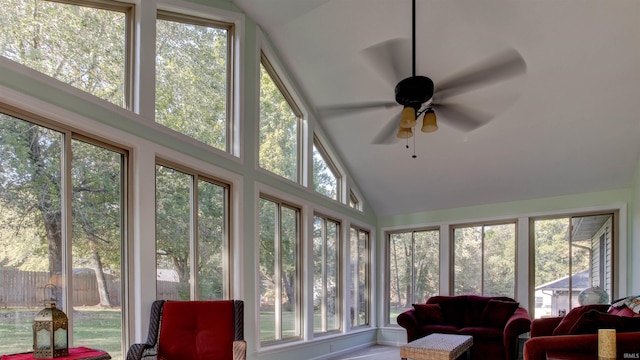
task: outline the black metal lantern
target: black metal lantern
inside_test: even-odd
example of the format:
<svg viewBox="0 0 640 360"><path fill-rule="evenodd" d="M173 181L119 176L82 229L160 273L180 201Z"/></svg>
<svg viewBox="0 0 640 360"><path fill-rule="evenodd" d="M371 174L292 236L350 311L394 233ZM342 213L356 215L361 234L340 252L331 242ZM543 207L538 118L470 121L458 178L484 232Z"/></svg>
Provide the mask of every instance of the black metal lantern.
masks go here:
<svg viewBox="0 0 640 360"><path fill-rule="evenodd" d="M44 301L45 308L38 312L34 318L33 329L34 358L54 358L68 356L68 319L65 313L56 307L56 292L57 288L51 284L45 285L45 293L48 288L51 289L50 298Z"/></svg>

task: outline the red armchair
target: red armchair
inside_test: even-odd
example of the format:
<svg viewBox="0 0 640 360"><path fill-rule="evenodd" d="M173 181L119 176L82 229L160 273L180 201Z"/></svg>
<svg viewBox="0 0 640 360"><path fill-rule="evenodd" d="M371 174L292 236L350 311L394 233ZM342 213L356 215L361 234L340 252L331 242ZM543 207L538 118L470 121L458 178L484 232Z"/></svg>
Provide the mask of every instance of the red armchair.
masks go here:
<svg viewBox="0 0 640 360"><path fill-rule="evenodd" d="M143 344L135 344L130 347L127 353L126 360L154 359L165 360L242 360L246 359L246 343L243 336L243 302L239 300L199 301L171 301L157 300L152 304L151 317L147 342Z"/></svg>

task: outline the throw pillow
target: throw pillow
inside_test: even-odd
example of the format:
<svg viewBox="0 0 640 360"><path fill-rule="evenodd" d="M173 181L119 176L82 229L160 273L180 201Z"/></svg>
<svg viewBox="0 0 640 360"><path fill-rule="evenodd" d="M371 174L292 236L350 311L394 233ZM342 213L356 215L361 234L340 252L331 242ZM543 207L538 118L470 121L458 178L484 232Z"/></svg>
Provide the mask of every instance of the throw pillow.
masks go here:
<svg viewBox="0 0 640 360"><path fill-rule="evenodd" d="M594 309L600 312L606 312L609 306L610 305L590 305L580 306L570 310L568 314L567 313L556 327L552 333L552 335L566 335L570 334L571 329L576 323L584 313Z"/></svg>
<svg viewBox="0 0 640 360"><path fill-rule="evenodd" d="M596 334L600 328L607 329L615 329L619 332L622 331L624 326L623 321L623 317L600 312L592 309L582 314L569 331L569 334Z"/></svg>
<svg viewBox="0 0 640 360"><path fill-rule="evenodd" d="M503 328L519 306L518 302L490 299L482 312L481 321L482 325L495 328Z"/></svg>
<svg viewBox="0 0 640 360"><path fill-rule="evenodd" d="M426 324L424 323L440 325L444 323L444 318L439 304L413 304L416 314L417 319L420 324Z"/></svg>

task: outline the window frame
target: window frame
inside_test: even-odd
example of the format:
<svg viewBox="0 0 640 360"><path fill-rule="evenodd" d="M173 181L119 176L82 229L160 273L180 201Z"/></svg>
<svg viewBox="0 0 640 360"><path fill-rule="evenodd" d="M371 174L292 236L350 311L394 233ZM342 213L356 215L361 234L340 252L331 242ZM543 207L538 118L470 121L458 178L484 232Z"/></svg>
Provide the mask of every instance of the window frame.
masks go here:
<svg viewBox="0 0 640 360"><path fill-rule="evenodd" d="M11 117L60 133L62 137L60 158L61 181L60 200L62 237L61 241L62 249L62 303L57 306L67 314L69 324L68 345L74 344L74 312L73 293L74 289L72 256L73 246L73 233L72 214L73 210L72 177L72 141L78 141L120 154L121 158L120 190L121 194L120 204L122 208L119 218L121 222L120 241L120 341L122 355L126 354L129 344L129 339L132 331L129 326L133 320L131 314L130 301L132 294L133 275L134 271L131 264L133 247L131 239L134 239L132 210L133 206L133 155L131 149L104 138L54 120L54 115L50 118L32 111L16 107L0 101L0 112Z"/></svg>
<svg viewBox="0 0 640 360"><path fill-rule="evenodd" d="M273 64L264 50L260 50L260 57L258 67L258 74L260 66L264 67L269 76L278 89L293 113L296 117L296 135L297 141L296 158L296 173L295 180L279 175L260 165L260 123L262 120L258 111L258 118L257 135L258 141L256 141L256 159L258 168L285 180L292 181L298 184L302 184L304 180L303 176L305 159L304 153L305 145L304 133L303 129L304 113L298 105L296 100L279 74L279 72ZM258 92L260 92L261 88L260 80L258 75ZM258 107L260 100L258 98Z"/></svg>
<svg viewBox="0 0 640 360"><path fill-rule="evenodd" d="M155 167L160 166L164 166L176 171L180 172L190 177L190 199L189 250L189 263L190 275L189 279L190 291L190 300L200 300L199 281L199 230L199 215L198 217L199 199L198 184L200 180L219 186L224 189L224 203L225 209L223 222L225 229L223 233L224 238L222 244L222 266L226 272L223 277L222 281L223 287L223 299L230 299L235 290L232 288L233 266L233 261L232 254L234 254L233 247L233 211L231 198L232 190L232 184L208 175L194 169L163 158L156 158ZM157 251L153 256L157 256ZM157 264L157 258L154 263Z"/></svg>
<svg viewBox="0 0 640 360"><path fill-rule="evenodd" d="M443 239L442 238L442 232L439 226L432 226L430 227L407 229L401 229L385 232L385 261L384 266L385 270L384 297L385 301L384 306L384 322L385 326L392 326L397 327L398 325L391 322L391 298L390 294L391 290L391 268L390 264L391 258L391 244L392 236L396 234L411 234L411 244L412 250L411 254L412 260L412 267L411 282L413 299L407 299L408 304L416 302L415 297L416 280L414 255L415 243L415 234L422 232L437 232L438 245L437 249L438 255L438 293L440 292L441 284L442 261L441 258L442 254L441 249Z"/></svg>
<svg viewBox="0 0 640 360"><path fill-rule="evenodd" d="M594 216L598 216L611 215L610 238L611 246L609 254L611 262L608 269L611 274L611 293L607 292L609 296L609 301L613 301L626 290L624 279L620 277L625 273L624 270L627 264L625 254L625 242L619 240L624 237L625 230L623 225L626 215L625 210L623 206L616 207L614 206L595 209L561 212L529 217L528 222L529 230L528 239L529 245L528 272L529 313L535 318L536 276L536 254L535 249L536 243L535 222L539 221L561 219L568 219L570 228L573 226L573 219ZM572 263L572 246L569 246L569 263ZM569 265L569 274L574 270ZM592 266L590 262L589 266L590 270ZM558 315L551 313L552 316ZM571 304L572 300L568 302Z"/></svg>
<svg viewBox="0 0 640 360"><path fill-rule="evenodd" d="M47 78L55 79L91 98L98 99L105 101L117 107L132 111L135 101L134 88L136 73L136 50L135 52L136 42L135 40L136 34L135 28L136 24L136 8L135 4L118 1L102 0L37 0L45 2L57 3L65 5L89 8L123 13L125 18L124 23L124 38L123 81L122 85L123 97L121 106L103 98L97 96L81 88L75 86L25 65L28 68Z"/></svg>
<svg viewBox="0 0 640 360"><path fill-rule="evenodd" d="M354 255L350 252L353 247L353 234L355 233L357 242L356 246L359 250L360 235L362 234L366 237L364 247L364 253L362 257L364 261L364 270L365 278L363 282L365 286L364 293L364 309L365 316L364 323L360 324L354 325L354 319L356 319L360 309L357 305L360 301L357 288L354 292L355 296L353 297L349 295L347 301L351 308L355 302L356 306L352 320L350 311L349 329L371 327L372 301L372 295L371 272L372 265L371 232L363 228L352 224L349 229L349 252L348 267L350 275L348 280L349 284L349 293L350 295L354 279L354 272L359 283L359 273L357 270L360 264L356 264L354 269L354 265L351 261ZM358 253L355 258L360 259L360 254Z"/></svg>
<svg viewBox="0 0 640 360"><path fill-rule="evenodd" d="M257 280L256 285L257 292L260 297L260 255L259 251L260 243L260 201L264 200L275 203L278 208L278 229L275 231L279 238L274 240L280 242L273 245L280 250L281 248L278 244L282 242L281 233L282 207L296 211L296 225L297 245L295 257L296 265L295 273L296 275L295 283L296 287L295 292L295 318L296 336L286 337L282 338L282 326L281 321L276 320L275 329L277 333L278 328L281 332L276 334L274 340L261 340L261 317L260 301L257 305L257 309L258 325L256 331L259 347L263 348L285 343L300 341L304 338L304 328L305 322L303 318L303 285L304 281L303 276L303 272L306 264L303 260L304 245L303 230L305 217L303 213L303 207L281 198L262 191L258 191L257 196L256 217L257 221L256 244L257 272L256 276ZM278 259L282 259L281 251L279 254L275 255ZM280 263L280 268L274 270L280 274L282 263ZM278 315L276 310L276 315L278 319L282 319L282 314ZM280 279L277 288L281 288L281 281Z"/></svg>
<svg viewBox="0 0 640 360"><path fill-rule="evenodd" d="M321 230L322 244L321 243L323 258L327 255L327 223L332 223L335 225L336 233L335 245L336 249L335 254L335 282L336 298L335 320L338 324L338 327L334 329L328 329L326 316L321 319L322 326L320 331L315 330L316 311L312 311L313 332L315 336L320 336L343 331L342 330L343 303L344 293L342 289L342 272L343 274L342 257L343 253L342 250L343 243L342 234L342 221L316 212L313 216L313 223L318 218L324 223ZM326 262L322 262L322 269L323 293L322 295L321 314L326 314L327 296L326 288L327 280ZM310 247L313 253L314 244L316 237L312 235ZM312 289L315 282L315 276L312 285ZM312 295L312 302L315 300Z"/></svg>
<svg viewBox="0 0 640 360"><path fill-rule="evenodd" d="M316 185L313 181L312 188L315 192L331 199L339 202L343 202L343 176L336 165L335 162L326 149L324 145L316 135L314 134L312 147L316 149L316 150L323 160L327 167L334 177L336 182L336 197L337 198L333 199L322 193L316 190ZM311 159L311 163L313 163L313 153L312 151ZM315 179L315 174L313 174L312 179ZM312 170L313 172L313 166L311 166Z"/></svg>
<svg viewBox="0 0 640 360"><path fill-rule="evenodd" d="M359 198L353 190L354 189L350 189L348 203L351 208L361 211L361 203Z"/></svg>
<svg viewBox="0 0 640 360"><path fill-rule="evenodd" d="M236 143L240 137L235 135L238 128L235 123L236 121L235 107L236 101L236 81L238 80L235 75L237 66L236 57L237 36L236 23L229 21L221 20L217 20L201 16L189 15L171 10L166 10L162 8L158 8L156 12L156 27L158 20L176 22L189 25L193 25L214 28L227 30L227 37L226 82L226 101L225 108L226 114L225 137L225 148L221 149L203 142L202 143L209 148L231 154L235 154ZM162 126L172 130L195 141L200 141L176 130L168 127L158 122L154 115L154 122ZM154 83L154 97L157 97L157 85ZM155 58L157 55L157 49L154 58L154 65L157 66ZM157 69L154 68L154 74L157 74ZM154 110L156 110L156 105L154 102ZM157 36L154 38L157 43Z"/></svg>
<svg viewBox="0 0 640 360"><path fill-rule="evenodd" d="M484 248L485 250L484 242L485 232L484 228L490 226L514 224L514 274L513 297L517 297L518 287L518 223L519 225L518 219L512 218L498 220L477 222L463 223L454 224L449 226L450 246L449 252L450 254L449 263L450 261L449 272L449 286L452 294L455 294L455 230L464 228L481 227L482 229L482 256L481 265L482 269L481 274L481 281L480 285L482 290L482 296L484 293L485 255Z"/></svg>

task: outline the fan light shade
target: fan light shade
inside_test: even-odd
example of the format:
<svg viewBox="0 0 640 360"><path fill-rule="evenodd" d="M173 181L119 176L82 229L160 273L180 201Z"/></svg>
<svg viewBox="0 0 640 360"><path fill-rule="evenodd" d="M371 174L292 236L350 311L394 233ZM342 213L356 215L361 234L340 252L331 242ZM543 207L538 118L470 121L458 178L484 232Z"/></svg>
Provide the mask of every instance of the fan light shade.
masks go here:
<svg viewBox="0 0 640 360"><path fill-rule="evenodd" d="M422 132L430 133L431 132L435 132L438 128L437 121L435 113L432 109L430 109L425 112L423 119L423 123L421 129Z"/></svg>
<svg viewBox="0 0 640 360"><path fill-rule="evenodd" d="M401 113L400 126L402 128L408 129L412 128L417 125L416 124L416 111L413 107L407 106L405 106L402 111Z"/></svg>
<svg viewBox="0 0 640 360"><path fill-rule="evenodd" d="M413 135L413 133L412 128L406 128L400 127L397 134L397 137L403 139L407 139L412 137Z"/></svg>

